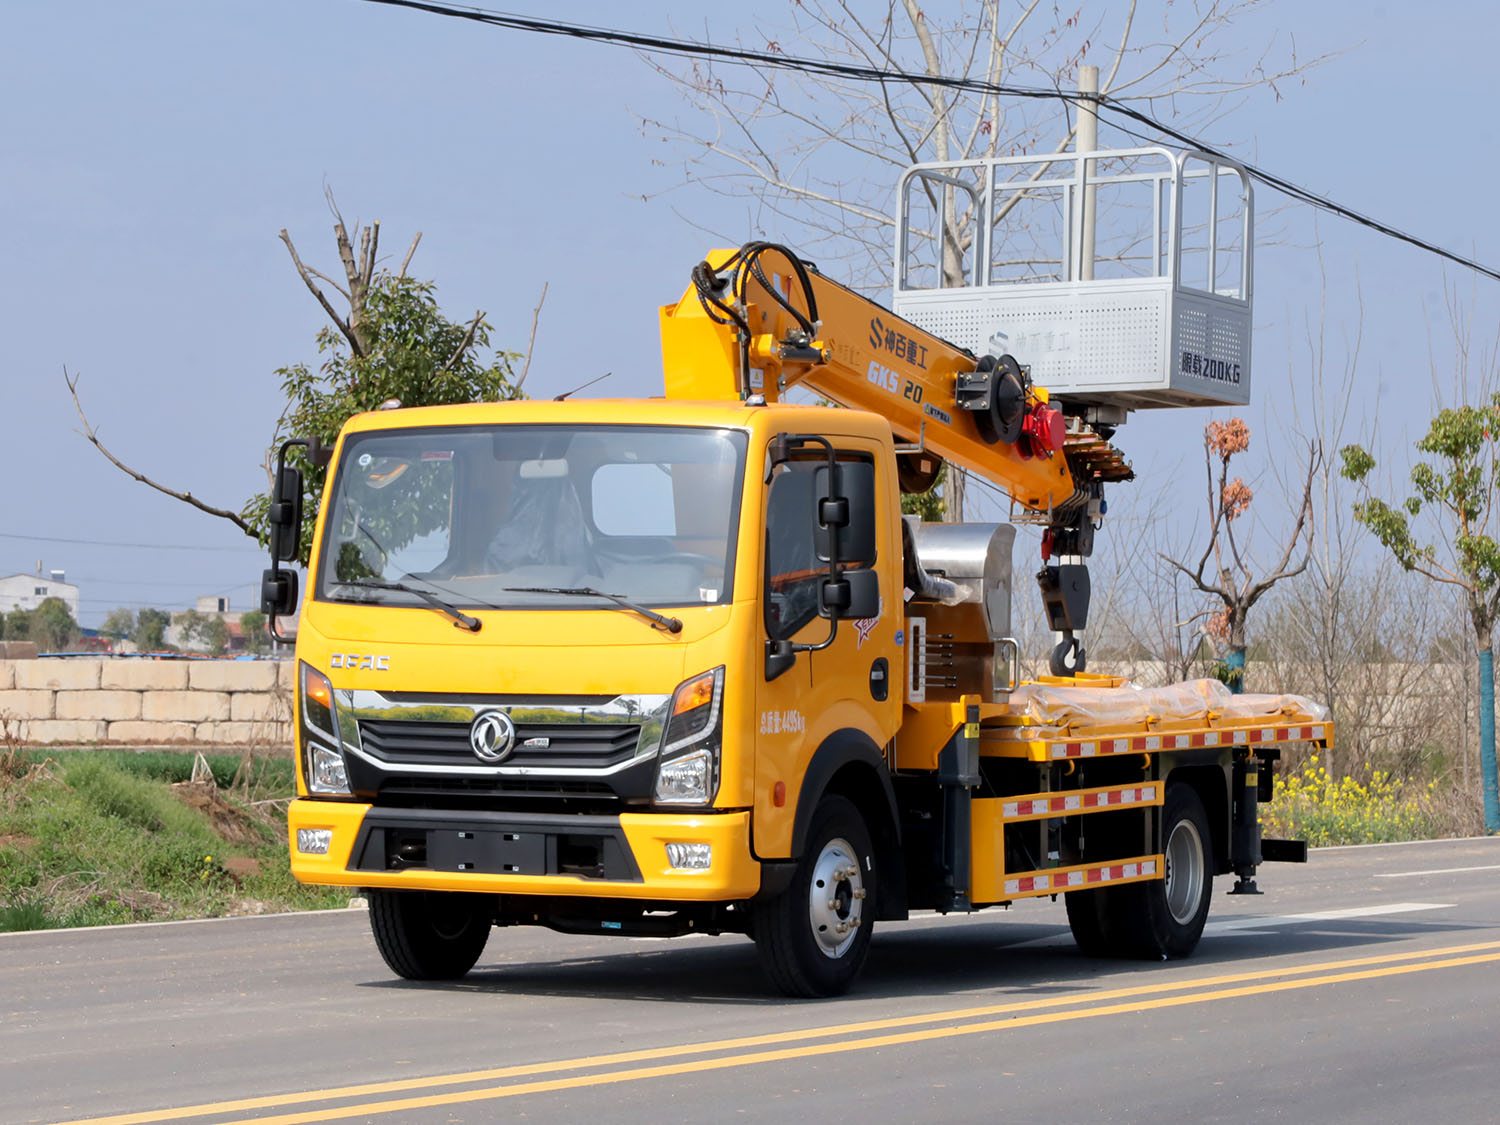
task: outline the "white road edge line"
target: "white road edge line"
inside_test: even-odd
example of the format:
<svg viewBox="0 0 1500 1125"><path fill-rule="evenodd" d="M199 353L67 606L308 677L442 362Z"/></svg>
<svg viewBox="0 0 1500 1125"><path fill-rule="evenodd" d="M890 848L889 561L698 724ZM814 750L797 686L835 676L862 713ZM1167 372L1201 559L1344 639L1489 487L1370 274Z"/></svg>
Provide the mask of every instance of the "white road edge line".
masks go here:
<svg viewBox="0 0 1500 1125"><path fill-rule="evenodd" d="M1246 930L1258 930L1310 923L1359 919L1394 914L1453 908L1457 904L1425 903L1395 903L1382 905L1338 909L1325 911L1285 915L1252 916L1209 922L1205 928L1205 933L1217 933Z"/></svg>
<svg viewBox="0 0 1500 1125"><path fill-rule="evenodd" d="M1272 930L1280 927L1329 921L1352 920L1390 914L1453 908L1454 904L1424 903L1396 903L1290 915L1247 916L1208 922L1204 930L1204 936L1233 932L1247 933ZM1004 946L1008 950L1056 945L1067 946L1072 944L1072 938L1064 927L1059 933Z"/></svg>
<svg viewBox="0 0 1500 1125"><path fill-rule="evenodd" d="M1391 878L1412 877L1442 874L1500 870L1500 864L1478 866L1458 867L1389 873L1378 873L1373 877L1380 878Z"/></svg>

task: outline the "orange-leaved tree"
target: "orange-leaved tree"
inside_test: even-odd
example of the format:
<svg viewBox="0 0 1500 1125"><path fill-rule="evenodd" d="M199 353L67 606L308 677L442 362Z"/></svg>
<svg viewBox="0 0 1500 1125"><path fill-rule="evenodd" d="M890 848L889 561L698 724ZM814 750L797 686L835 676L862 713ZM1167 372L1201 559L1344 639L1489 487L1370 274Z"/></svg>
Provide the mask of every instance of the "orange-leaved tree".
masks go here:
<svg viewBox="0 0 1500 1125"><path fill-rule="evenodd" d="M1160 556L1188 576L1198 590L1218 601L1204 628L1220 654L1219 669L1222 677L1235 693L1243 689L1247 646L1247 619L1250 609L1278 582L1301 573L1308 564L1312 540L1312 481L1321 455L1316 443L1307 444L1307 468L1297 513L1274 567L1256 577L1257 568L1250 547L1254 522L1247 520L1255 493L1241 476L1230 477L1230 462L1250 449L1250 429L1243 419L1233 417L1225 421L1210 421L1204 431L1208 526L1207 544L1194 567L1166 555ZM1292 562L1299 544L1305 544L1300 561Z"/></svg>

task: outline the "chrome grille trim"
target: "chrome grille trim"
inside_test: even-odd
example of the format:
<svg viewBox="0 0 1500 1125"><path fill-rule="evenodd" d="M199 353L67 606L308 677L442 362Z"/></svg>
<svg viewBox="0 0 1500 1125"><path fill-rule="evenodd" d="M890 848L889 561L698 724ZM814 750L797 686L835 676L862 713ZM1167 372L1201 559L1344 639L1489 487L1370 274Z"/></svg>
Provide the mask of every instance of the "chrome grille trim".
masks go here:
<svg viewBox="0 0 1500 1125"><path fill-rule="evenodd" d="M337 689L334 693L345 750L380 772L408 775L587 778L611 776L658 753L672 696L668 694L627 694L611 698L587 697L448 696L425 694L417 698L385 695L378 691ZM548 750L538 748L525 755L530 762L487 765L476 758L451 764L429 760L444 753L443 747L421 751L427 761L408 761L398 757L382 757L376 750L373 730L369 748L359 734L360 721L379 723L383 740L388 740L397 726L404 723L423 724L426 728L448 727L465 732L478 714L494 710L506 712L525 737L546 737L554 726L558 742L588 726L615 728L619 733L601 741L616 743L627 755L606 765L580 766L566 764L568 752L557 753L557 764L536 761L547 757ZM633 736L633 753L627 750Z"/></svg>

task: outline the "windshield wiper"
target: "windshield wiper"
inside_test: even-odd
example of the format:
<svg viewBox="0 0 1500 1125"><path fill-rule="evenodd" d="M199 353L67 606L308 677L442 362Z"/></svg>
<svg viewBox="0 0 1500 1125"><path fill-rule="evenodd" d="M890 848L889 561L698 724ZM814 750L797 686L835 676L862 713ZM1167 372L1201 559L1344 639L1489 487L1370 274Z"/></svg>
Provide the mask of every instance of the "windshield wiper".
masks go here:
<svg viewBox="0 0 1500 1125"><path fill-rule="evenodd" d="M591 587L515 587L505 588L506 592L518 592L561 595L568 596L588 596L606 598L646 618L669 633L676 634L682 630L683 624L680 619L660 614L647 608L638 605L619 595L601 591Z"/></svg>
<svg viewBox="0 0 1500 1125"><path fill-rule="evenodd" d="M391 582L370 578L357 578L340 584L367 588L387 590L408 593L419 597L454 618L456 625L472 632L478 632L483 623L477 618L465 613L436 595L422 589L400 582Z"/></svg>

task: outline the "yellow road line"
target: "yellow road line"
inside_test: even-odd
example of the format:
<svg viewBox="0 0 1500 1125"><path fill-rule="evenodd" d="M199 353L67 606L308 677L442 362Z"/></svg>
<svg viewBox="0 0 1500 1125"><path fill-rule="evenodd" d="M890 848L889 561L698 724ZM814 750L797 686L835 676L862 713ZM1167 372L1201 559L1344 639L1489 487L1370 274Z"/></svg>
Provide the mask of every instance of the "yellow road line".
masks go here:
<svg viewBox="0 0 1500 1125"><path fill-rule="evenodd" d="M1151 996L1172 992L1354 968L1499 950L1500 941L1495 941L1173 981L1166 981L1076 995L1058 996L764 1034L424 1077L230 1100L167 1109L73 1120L60 1125L139 1125L303 1103L384 1094L640 1062L691 1054L734 1050L937 1023ZM1121 1004L983 1025L964 1025L985 1030L992 1026L1022 1026L1173 1003L1199 1002L1197 994L1144 1004ZM1322 977L1312 981L1292 980L1224 993L1207 993L1203 997L1278 991L1346 978ZM1499 959L1500 952L1489 956L1378 971L1375 975ZM540 1083L494 1089L523 1092L567 1087L581 1079L560 1079L561 1085ZM683 1062L668 1068L645 1068L635 1077L651 1077L653 1072L682 1073L679 1067L697 1065ZM855 1043L828 1044L828 1049L846 1050L877 1042L862 1038ZM954 1033L949 1025L930 1033L916 1033L910 1041ZM799 1056L793 1052L769 1052L752 1062ZM321 1120L326 1118L287 1117L258 1119L264 1121ZM825 1048L806 1048L809 1054L826 1053ZM379 1103L406 1109L405 1102ZM413 1104L444 1104L419 1100ZM629 1080L605 1075L611 1081ZM386 1112L365 1107L364 1112ZM474 1091L451 1096L463 1098ZM723 1060L704 1060L712 1065Z"/></svg>
<svg viewBox="0 0 1500 1125"><path fill-rule="evenodd" d="M522 1095L581 1088L873 1049L882 1047L1119 1014L1202 1003L1214 1000L1303 989L1328 984L1385 977L1481 963L1500 961L1500 952L1470 957L1278 982L1269 985L1211 991L1187 995L976 1023L941 1027L852 1040L715 1058L474 1090L369 1103L247 1120L233 1125L295 1125L369 1115L499 1099Z"/></svg>

